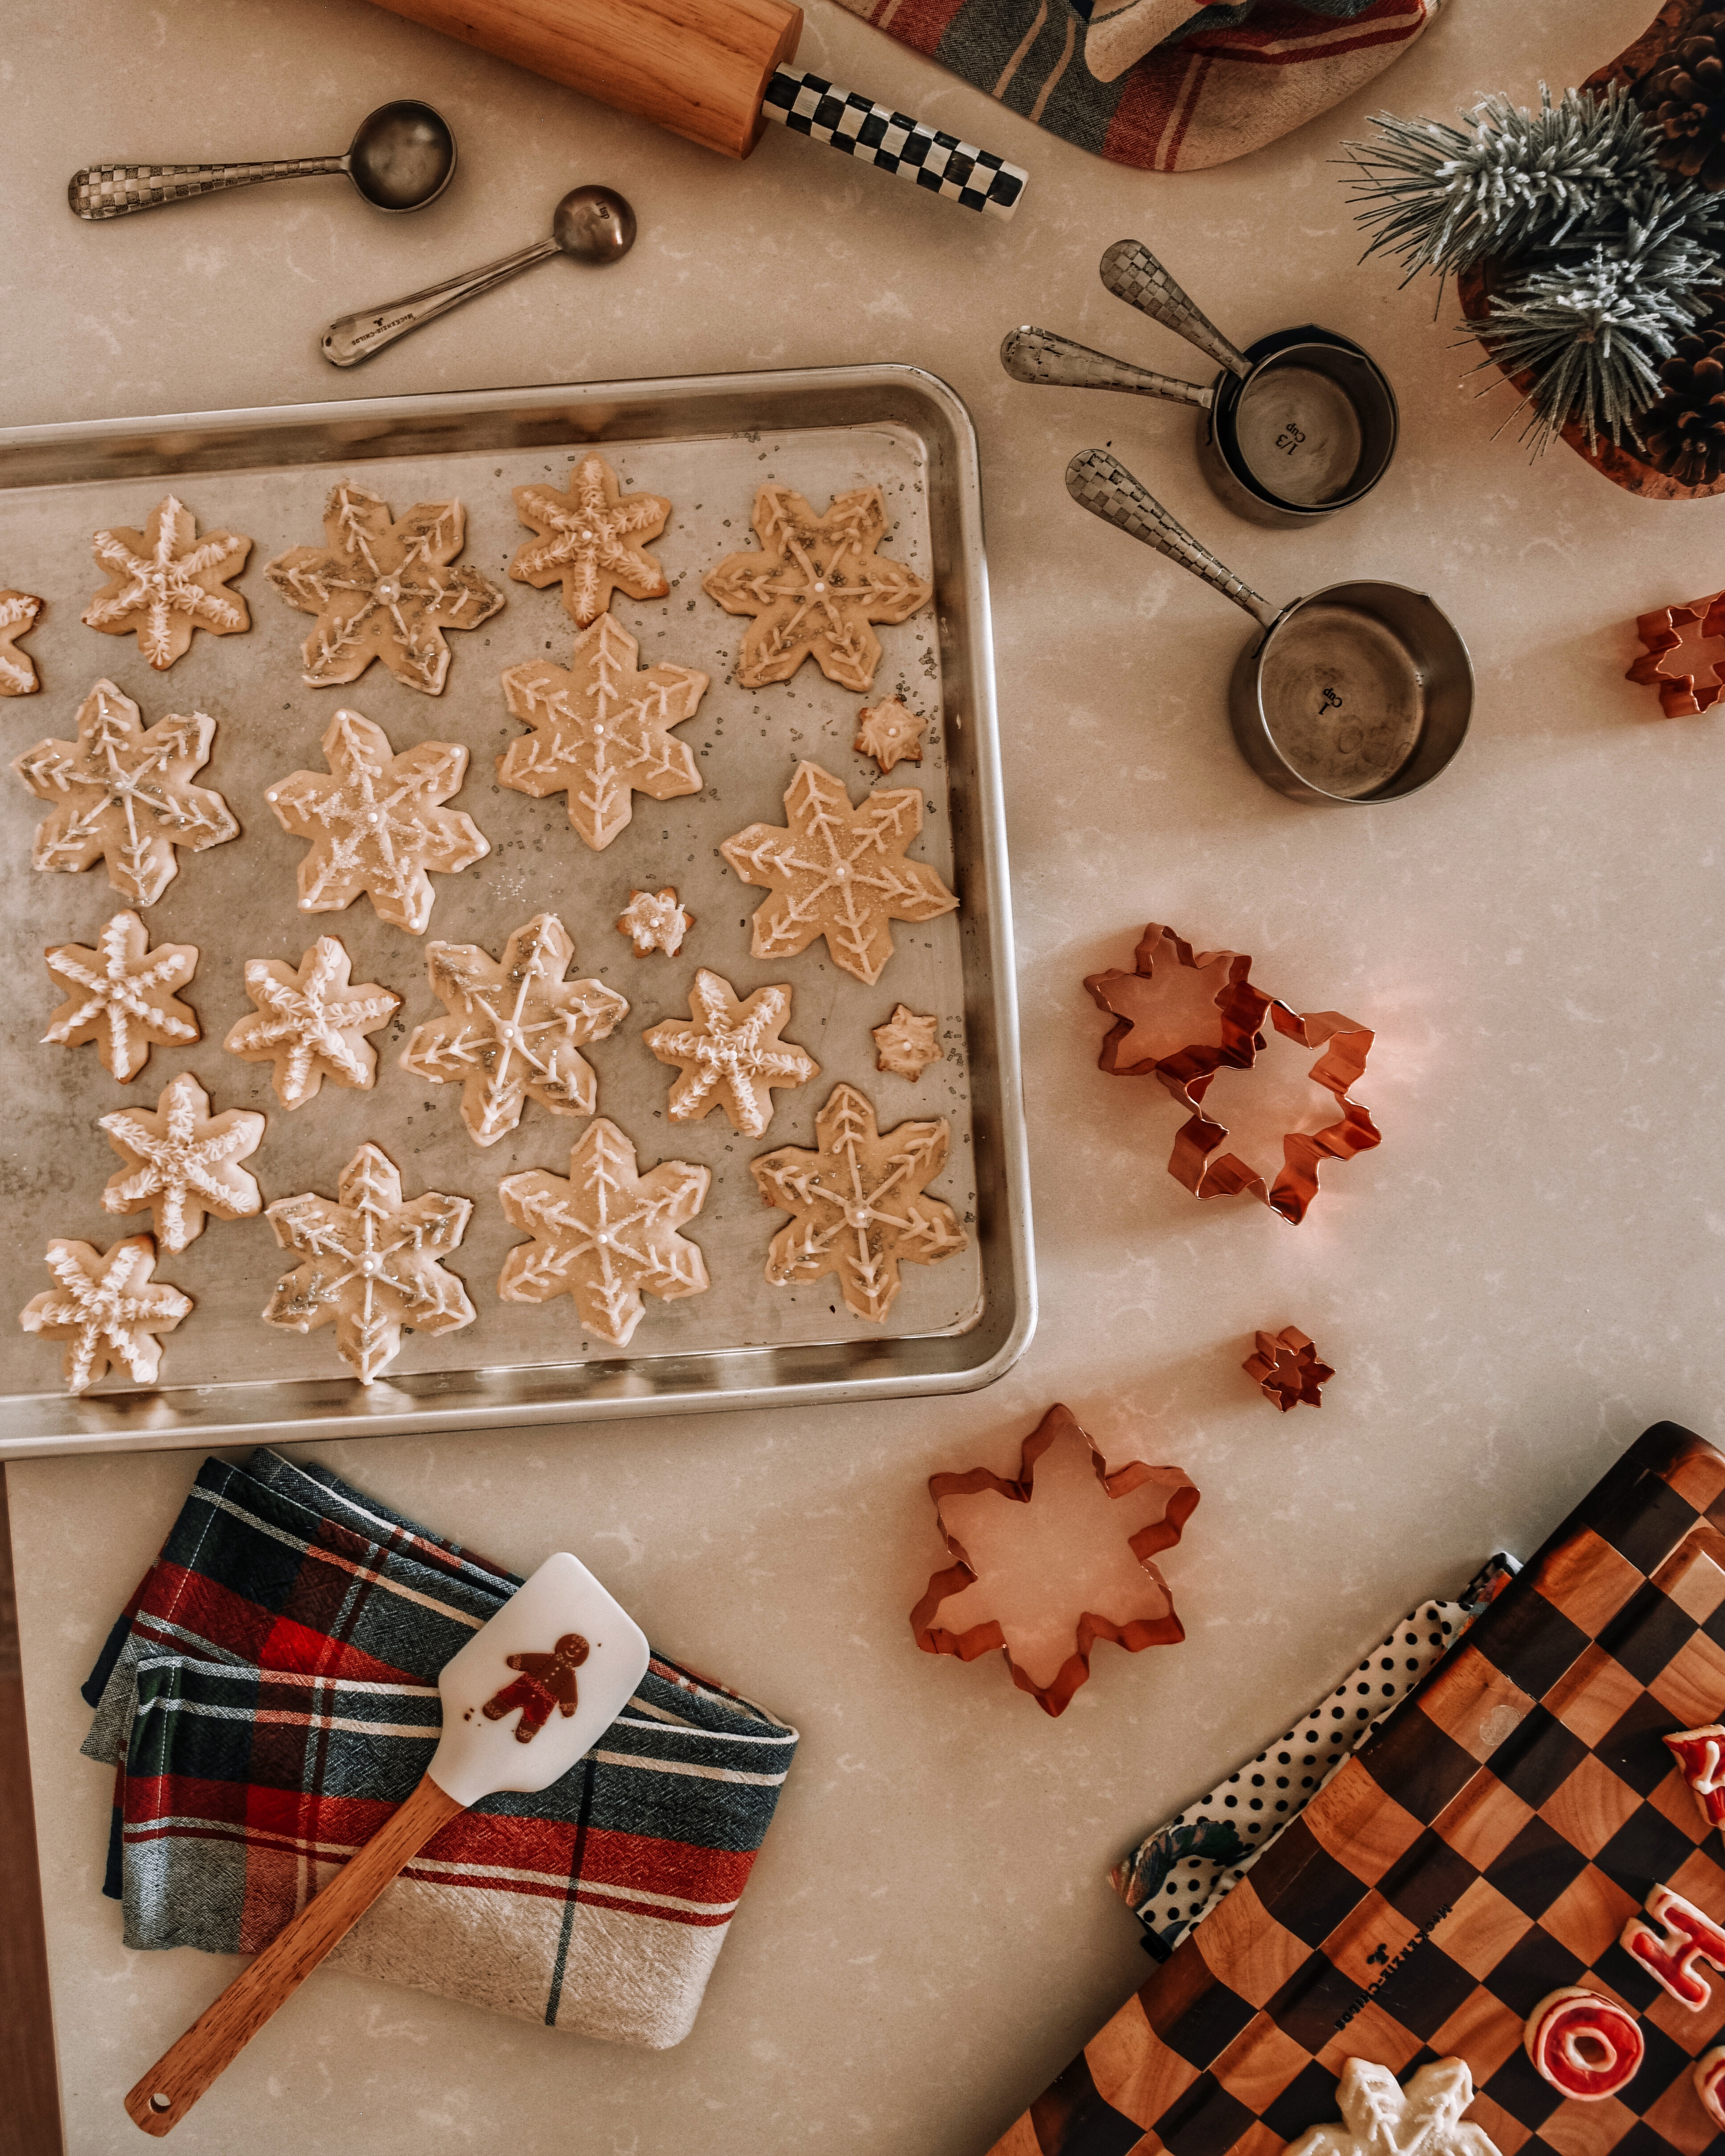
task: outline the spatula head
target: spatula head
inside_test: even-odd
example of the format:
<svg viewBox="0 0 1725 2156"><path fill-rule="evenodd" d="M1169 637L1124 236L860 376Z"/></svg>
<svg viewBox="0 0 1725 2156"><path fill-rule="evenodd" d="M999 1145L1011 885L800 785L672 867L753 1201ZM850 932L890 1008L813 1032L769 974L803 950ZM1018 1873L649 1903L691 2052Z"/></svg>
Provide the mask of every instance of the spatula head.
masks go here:
<svg viewBox="0 0 1725 2156"><path fill-rule="evenodd" d="M499 1791L536 1793L554 1783L588 1752L620 1712L646 1672L650 1652L645 1636L614 1599L572 1554L557 1553L549 1558L446 1665L439 1677L444 1729L428 1774L440 1788L466 1806Z"/></svg>

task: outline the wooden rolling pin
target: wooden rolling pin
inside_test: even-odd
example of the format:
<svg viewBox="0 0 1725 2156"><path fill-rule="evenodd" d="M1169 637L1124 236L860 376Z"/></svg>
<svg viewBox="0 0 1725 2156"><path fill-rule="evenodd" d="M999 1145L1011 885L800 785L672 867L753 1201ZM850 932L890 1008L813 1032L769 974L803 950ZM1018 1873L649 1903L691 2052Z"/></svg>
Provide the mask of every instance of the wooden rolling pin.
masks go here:
<svg viewBox="0 0 1725 2156"><path fill-rule="evenodd" d="M377 3L734 159L747 157L770 119L962 205L1004 218L1012 216L1029 177L1021 167L791 65L803 22L801 9L787 0L377 0Z"/></svg>

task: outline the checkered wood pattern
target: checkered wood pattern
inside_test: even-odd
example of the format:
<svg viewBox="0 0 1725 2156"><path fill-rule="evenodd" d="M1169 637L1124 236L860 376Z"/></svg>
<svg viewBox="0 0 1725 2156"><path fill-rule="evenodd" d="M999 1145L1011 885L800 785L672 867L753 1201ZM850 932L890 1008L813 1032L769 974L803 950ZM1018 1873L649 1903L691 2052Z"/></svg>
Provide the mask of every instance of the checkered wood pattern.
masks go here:
<svg viewBox="0 0 1725 2156"><path fill-rule="evenodd" d="M1691 2083L1692 2061L1725 2031L1725 1978L1703 2011L1686 2012L1617 1945L1620 1928L1654 1883L1666 1883L1715 1917L1725 1917L1725 1844L1706 1825L1661 1737L1719 1718L1725 1706L1725 1455L1675 1424L1650 1429L1552 1537L1502 1598L995 2147L994 2156L1273 2156L1312 2125L1336 2118L1335 2082L1350 2055L1376 2060L1401 2075L1448 2053L1466 2060L1479 2092L1468 2115L1510 2156L1635 2156L1723 2150ZM1620 2097L1584 2105L1565 2100L1535 2072L1521 2047L1524 2018L1545 1994L1571 1983L1595 1988L1638 2013L1647 2047L1644 2066Z"/></svg>

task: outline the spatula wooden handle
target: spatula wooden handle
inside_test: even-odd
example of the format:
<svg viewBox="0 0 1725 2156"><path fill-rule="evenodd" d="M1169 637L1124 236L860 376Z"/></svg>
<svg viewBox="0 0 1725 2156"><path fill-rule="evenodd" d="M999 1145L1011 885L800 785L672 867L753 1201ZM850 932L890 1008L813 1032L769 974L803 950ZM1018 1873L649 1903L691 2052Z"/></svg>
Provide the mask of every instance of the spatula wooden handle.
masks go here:
<svg viewBox="0 0 1725 2156"><path fill-rule="evenodd" d="M129 2116L144 2132L160 2138L173 2128L439 1828L465 1808L427 1776L407 1800L132 2088L124 2101Z"/></svg>

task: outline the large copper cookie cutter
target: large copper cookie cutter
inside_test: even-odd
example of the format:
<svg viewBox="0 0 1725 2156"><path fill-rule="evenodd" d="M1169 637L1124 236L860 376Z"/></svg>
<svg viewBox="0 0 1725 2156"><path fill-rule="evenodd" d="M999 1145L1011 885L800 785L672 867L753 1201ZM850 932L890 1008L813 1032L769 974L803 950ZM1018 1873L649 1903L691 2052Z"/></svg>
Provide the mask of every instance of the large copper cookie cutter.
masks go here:
<svg viewBox="0 0 1725 2156"><path fill-rule="evenodd" d="M1710 666L1711 681L1703 682L1699 672L1667 672L1666 661L1683 645L1682 629L1698 624L1702 641L1725 636L1725 591L1690 602L1656 609L1637 618L1636 632L1645 649L1626 673L1625 679L1639 685L1657 687L1663 716L1693 716L1705 712L1725 696L1725 680L1720 677L1725 660Z"/></svg>
<svg viewBox="0 0 1725 2156"><path fill-rule="evenodd" d="M1122 239L1104 252L1099 270L1107 290L1169 329L1219 364L1221 371L1208 387L1112 358L1055 332L1025 325L1008 333L1000 349L1002 365L1018 381L1041 386L1108 389L1194 405L1204 415L1199 444L1199 464L1211 488L1228 506L1249 521L1286 528L1304 528L1363 497L1381 479L1394 454L1399 434L1399 408L1388 380L1363 347L1335 332L1309 325L1275 332L1240 350L1209 321L1141 242Z"/></svg>
<svg viewBox="0 0 1725 2156"><path fill-rule="evenodd" d="M1168 927L1152 922L1136 948L1132 973L1117 968L1085 978L1092 1000L1117 1020L1100 1050L1099 1067L1113 1075L1155 1077L1191 1114L1175 1136L1168 1171L1198 1199L1250 1194L1291 1224L1300 1224L1318 1193L1321 1169L1327 1161L1344 1162L1383 1142L1368 1108L1351 1097L1351 1086L1363 1075L1374 1032L1337 1012L1299 1013L1250 983L1250 957L1227 951L1200 953ZM1333 1096L1340 1111L1336 1120L1317 1131L1285 1133L1281 1168L1270 1179L1234 1152L1221 1151L1228 1129L1205 1111L1203 1101L1218 1070L1250 1069L1266 1042L1262 1029L1266 1017L1276 1031L1297 1045L1322 1051L1307 1075ZM1158 968L1173 966L1217 974L1215 1038L1153 1047Z"/></svg>
<svg viewBox="0 0 1725 2156"><path fill-rule="evenodd" d="M1277 607L1253 590L1183 529L1117 460L1099 448L1074 456L1065 475L1068 491L1081 506L1176 562L1254 617L1263 632L1240 654L1230 685L1230 712L1235 738L1248 764L1266 783L1294 799L1369 806L1412 794L1442 773L1460 749L1470 726L1474 684L1469 651L1454 625L1429 595L1399 584L1362 579L1330 585Z"/></svg>

